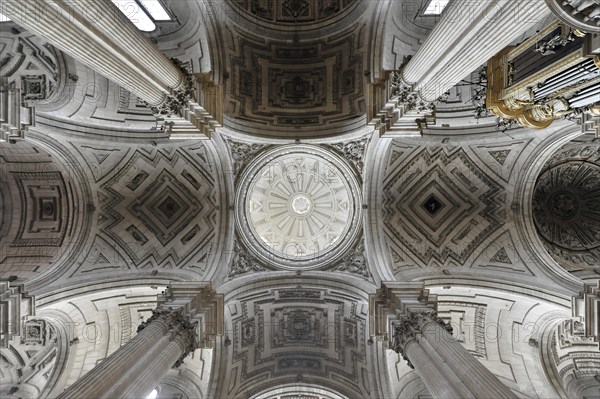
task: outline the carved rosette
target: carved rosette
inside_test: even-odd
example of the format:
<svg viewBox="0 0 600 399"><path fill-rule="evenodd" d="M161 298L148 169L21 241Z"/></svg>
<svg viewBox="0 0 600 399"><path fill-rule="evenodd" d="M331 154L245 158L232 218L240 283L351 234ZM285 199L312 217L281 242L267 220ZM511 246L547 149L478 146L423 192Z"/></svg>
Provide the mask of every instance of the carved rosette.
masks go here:
<svg viewBox="0 0 600 399"><path fill-rule="evenodd" d="M587 270L597 270L600 254L600 203L597 199L600 195L600 145L590 142L565 147L547 164L537 181L533 197L533 221L545 247L557 262L570 272L583 272Z"/></svg>
<svg viewBox="0 0 600 399"><path fill-rule="evenodd" d="M453 328L447 323L437 316L436 312L432 311L428 312L409 312L407 316L401 319L398 323L394 325L393 341L391 347L396 352L403 356L403 359L407 361L408 365L412 368L415 368L408 357L407 350L409 344L419 342L419 337L422 333L425 326L434 323L441 325L445 329L448 334L452 334Z"/></svg>

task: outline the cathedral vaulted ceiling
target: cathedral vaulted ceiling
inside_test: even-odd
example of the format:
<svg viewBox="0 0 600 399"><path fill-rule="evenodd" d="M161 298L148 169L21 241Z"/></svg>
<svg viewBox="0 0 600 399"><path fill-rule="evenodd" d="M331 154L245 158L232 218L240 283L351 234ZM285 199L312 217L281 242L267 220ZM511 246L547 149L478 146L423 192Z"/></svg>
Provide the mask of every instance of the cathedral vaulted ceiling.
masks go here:
<svg viewBox="0 0 600 399"><path fill-rule="evenodd" d="M228 67L226 96L225 125L247 133L277 136L284 132L294 137L322 136L338 133L362 126L366 123L365 115L364 50L368 34L365 23L359 18L367 8L366 2L343 0L312 1L304 0L230 1L225 38Z"/></svg>
<svg viewBox="0 0 600 399"><path fill-rule="evenodd" d="M219 393L223 397L248 397L268 387L290 383L310 383L332 388L350 397L362 397L369 393L367 362L368 335L367 324L367 299L341 283L329 287L308 282L295 284L289 280L280 280L264 281L258 289L246 292L241 296L226 298L229 324L226 329L233 332L227 358L222 361L231 365Z"/></svg>
<svg viewBox="0 0 600 399"><path fill-rule="evenodd" d="M318 267L335 263L355 242L360 229L361 211L361 199L359 185L353 169L341 158L319 146L299 145L278 146L261 154L241 175L236 204L236 216L242 240L264 263L291 269Z"/></svg>
<svg viewBox="0 0 600 399"><path fill-rule="evenodd" d="M386 182L383 191L384 195L383 214L387 233L411 252L420 265L429 265L433 263L446 264L451 260L463 265L473 252L488 236L496 231L507 220L504 205L506 194L503 188L494 177L482 170L461 148L444 148L440 147L412 148L404 146L392 147L390 154L390 179ZM496 163L503 163L506 159L497 159Z"/></svg>
<svg viewBox="0 0 600 399"><path fill-rule="evenodd" d="M92 214L92 226L87 231L87 243L79 252L72 250L79 260L66 266L69 278L80 279L101 276L114 277L116 273L129 273L148 276L165 273L169 275L199 279L214 271L213 266L219 255L225 248L217 245L223 233L223 213L228 208L222 205L222 178L212 147L199 142L178 146L166 145L119 145L89 141L73 141L66 150L72 151L76 158L70 166L85 173L92 194L88 207ZM61 202L57 202L56 212L60 211Z"/></svg>
<svg viewBox="0 0 600 399"><path fill-rule="evenodd" d="M570 271L583 276L595 270L599 273L600 257L600 146L595 138L583 137L564 146L547 162L537 181L533 200L534 222L546 248L556 261Z"/></svg>

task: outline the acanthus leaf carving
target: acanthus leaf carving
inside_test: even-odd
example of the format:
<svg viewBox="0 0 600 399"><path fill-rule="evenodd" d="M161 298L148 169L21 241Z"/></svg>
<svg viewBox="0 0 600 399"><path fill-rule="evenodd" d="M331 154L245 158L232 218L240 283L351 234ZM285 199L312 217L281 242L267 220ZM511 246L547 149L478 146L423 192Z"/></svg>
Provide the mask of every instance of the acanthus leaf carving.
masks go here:
<svg viewBox="0 0 600 399"><path fill-rule="evenodd" d="M252 255L241 245L237 242L234 243L234 255L227 278L233 278L245 274L252 272L259 272L266 271L266 268L260 264L256 258Z"/></svg>

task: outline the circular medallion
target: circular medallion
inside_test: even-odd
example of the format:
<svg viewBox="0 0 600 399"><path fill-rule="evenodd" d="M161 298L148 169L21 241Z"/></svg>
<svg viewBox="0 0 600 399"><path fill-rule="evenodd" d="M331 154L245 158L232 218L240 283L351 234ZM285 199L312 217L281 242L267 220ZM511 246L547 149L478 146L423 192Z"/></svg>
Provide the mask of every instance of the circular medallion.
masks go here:
<svg viewBox="0 0 600 399"><path fill-rule="evenodd" d="M533 204L533 211L534 221L539 233L549 244L565 249L576 251L586 251L600 247L600 167L594 163L577 161L562 163L545 170L538 179L534 193Z"/></svg>
<svg viewBox="0 0 600 399"><path fill-rule="evenodd" d="M335 261L354 244L359 230L361 213L359 186L352 168L340 157L318 146L306 145L287 145L275 148L257 157L240 176L240 185L236 201L236 219L242 240L260 259L268 265L289 269L308 268L318 268Z"/></svg>

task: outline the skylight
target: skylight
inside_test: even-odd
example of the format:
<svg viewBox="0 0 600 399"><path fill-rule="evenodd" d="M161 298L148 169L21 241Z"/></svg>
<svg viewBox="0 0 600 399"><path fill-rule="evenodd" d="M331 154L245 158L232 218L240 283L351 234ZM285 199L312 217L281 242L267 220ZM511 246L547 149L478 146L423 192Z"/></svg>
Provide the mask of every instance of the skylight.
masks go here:
<svg viewBox="0 0 600 399"><path fill-rule="evenodd" d="M449 2L451 0L430 0L429 4L423 13L425 15L440 15L443 11Z"/></svg>
<svg viewBox="0 0 600 399"><path fill-rule="evenodd" d="M6 22L10 21L10 18L2 14L0 14L0 22Z"/></svg>
<svg viewBox="0 0 600 399"><path fill-rule="evenodd" d="M164 8L159 0L140 0L141 4L155 21L160 21L171 20L171 18Z"/></svg>
<svg viewBox="0 0 600 399"><path fill-rule="evenodd" d="M158 393L157 389L155 389L145 398L148 399L153 399L157 398L158 394Z"/></svg>
<svg viewBox="0 0 600 399"><path fill-rule="evenodd" d="M160 0L140 0L136 1L128 0L111 0L119 9L119 10L131 20L138 29L148 32L156 30L155 21L170 21L171 17L170 16L163 6Z"/></svg>

